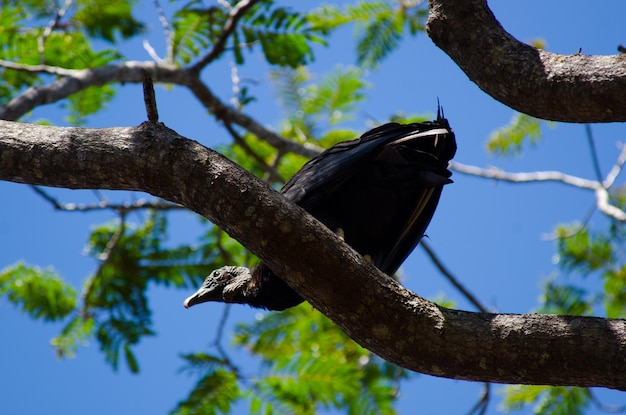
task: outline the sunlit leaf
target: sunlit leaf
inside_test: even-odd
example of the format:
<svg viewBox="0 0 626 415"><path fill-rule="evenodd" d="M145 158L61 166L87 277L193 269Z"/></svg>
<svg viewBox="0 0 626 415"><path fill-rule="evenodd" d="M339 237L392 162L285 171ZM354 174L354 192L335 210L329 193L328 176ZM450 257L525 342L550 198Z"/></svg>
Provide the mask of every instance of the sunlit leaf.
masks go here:
<svg viewBox="0 0 626 415"><path fill-rule="evenodd" d="M520 154L523 146L526 142L532 145L537 143L541 136L541 125L544 121L522 113L516 113L509 124L493 132L490 137L487 143L487 148L489 152L498 155L511 156Z"/></svg>
<svg viewBox="0 0 626 415"><path fill-rule="evenodd" d="M48 321L53 321L61 319L68 315L76 305L76 291L51 269L43 269L20 262L1 271L0 272L0 296L4 296L9 302L33 318Z"/></svg>

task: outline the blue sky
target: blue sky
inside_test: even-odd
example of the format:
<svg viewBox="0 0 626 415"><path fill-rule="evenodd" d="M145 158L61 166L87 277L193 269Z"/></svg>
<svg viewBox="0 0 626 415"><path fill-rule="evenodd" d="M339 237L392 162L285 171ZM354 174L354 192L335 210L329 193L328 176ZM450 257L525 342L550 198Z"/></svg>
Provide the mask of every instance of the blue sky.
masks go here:
<svg viewBox="0 0 626 415"><path fill-rule="evenodd" d="M48 341L59 332L61 325L33 322L0 298L0 331L4 333L0 348L0 407L3 413L27 415L45 413L105 415L167 412L190 391L195 379L179 372L182 362L177 355L206 348L212 341L223 305L210 303L187 311L181 305L188 292L152 288L149 294L157 336L143 341L137 350L142 372L131 376L123 366L115 373L105 363L95 341L80 349L76 359L58 361ZM556 274L553 242L545 238L557 225L583 219L595 203L593 193L556 184L513 185L454 174L454 184L447 187L428 232L431 246L439 253L446 264L487 307L500 312L515 313L531 312L538 304L542 281ZM494 165L509 171L557 170L593 180L594 174L583 125L561 124L545 128L542 142L515 159L494 158L484 150L489 133L510 121L513 111L481 92L454 63L423 34L406 42L375 71L366 75L372 86L351 127L365 131L368 117L383 120L396 111L434 114L438 97L456 133L459 148L456 161L485 167ZM0 181L0 268L21 260L44 267L52 266L79 289L83 280L97 265L82 253L91 225L111 220L109 213L59 213L26 186ZM524 42L544 38L550 51L560 53L615 54L617 44L626 43L626 3L617 1L596 3L578 1L544 2L538 1L514 2L498 0L489 2L496 16L508 31ZM465 414L480 395L481 384L419 376L402 386L399 412L405 414ZM161 121L181 134L212 147L229 139L185 90L156 88ZM434 269L419 249L403 265L405 286L430 299L443 294L465 310L472 308ZM106 110L90 119L89 127L137 125L145 119L140 85L124 85ZM268 103L272 93L262 63L253 57L239 75L260 81L251 91L262 98L248 112L264 125L275 126L281 118L277 108ZM337 66L355 64L350 29L333 37L328 48L318 48L313 71L322 74ZM626 128L620 123L593 126L602 171L606 174L618 156L617 141L626 141ZM230 97L230 70L226 58L206 72L211 86L224 100ZM171 236L172 242L193 240L197 234L195 219L189 213L174 213L176 229ZM50 191L64 202L94 201L92 192L57 189ZM63 114L56 105L36 109L29 119L47 118L62 124ZM257 311L237 305L231 309L230 324L252 319ZM125 47L128 59L148 60L139 39ZM596 391L606 404L626 404L625 395L608 391ZM144 1L144 18L158 29L158 22L150 2ZM147 36L158 52L164 49L158 33ZM590 226L603 226L604 218L596 212L591 219ZM498 413L495 396L488 413ZM319 4L314 1L302 1L298 7ZM239 406L236 413L246 414L246 406ZM109 197L127 197L109 192Z"/></svg>

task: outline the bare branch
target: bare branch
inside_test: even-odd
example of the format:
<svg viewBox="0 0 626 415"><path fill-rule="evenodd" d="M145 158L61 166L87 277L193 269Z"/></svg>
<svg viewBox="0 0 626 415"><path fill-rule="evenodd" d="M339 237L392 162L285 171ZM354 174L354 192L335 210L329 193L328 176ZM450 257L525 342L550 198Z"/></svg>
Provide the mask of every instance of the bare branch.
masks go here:
<svg viewBox="0 0 626 415"><path fill-rule="evenodd" d="M46 39L50 36L53 30L58 27L60 21L65 15L71 6L73 2L72 0L65 0L64 5L59 9L57 11L42 34L37 40L38 46L38 50L40 57L40 63L43 65L45 62L44 54L45 52L45 43Z"/></svg>
<svg viewBox="0 0 626 415"><path fill-rule="evenodd" d="M626 145L620 143L621 149L620 154L617 159L616 162L607 175L602 184L603 187L607 189L613 186L615 181L621 172L623 167L626 162Z"/></svg>
<svg viewBox="0 0 626 415"><path fill-rule="evenodd" d="M541 50L520 42L504 30L489 8L486 0L469 0L461 1L429 0L429 18L427 24L427 32L435 44L447 53L472 81L488 94L506 105L519 111L543 119L581 123L626 121L626 64L625 55L593 56L579 54L561 55Z"/></svg>
<svg viewBox="0 0 626 415"><path fill-rule="evenodd" d="M483 391L478 401L471 409L467 415L484 415L489 405L491 384L486 382L484 385Z"/></svg>
<svg viewBox="0 0 626 415"><path fill-rule="evenodd" d="M262 126L253 119L232 107L221 102L206 85L199 78L189 78L187 84L191 91L201 102L210 111L220 120L229 120L230 122L241 126L280 151L290 152L308 157L313 157L324 150L320 147L308 143L300 144L284 138Z"/></svg>
<svg viewBox="0 0 626 415"><path fill-rule="evenodd" d="M486 168L482 168L475 166L463 164L458 162L452 161L449 167L453 170L464 174L494 179L504 181L517 183L546 181L549 182L559 182L579 188L595 190L602 185L599 182L570 175L557 171L547 171L525 172L512 173L504 171L495 167Z"/></svg>
<svg viewBox="0 0 626 415"><path fill-rule="evenodd" d="M62 76L79 76L83 73L81 70L69 69L53 66L43 64L37 65L20 64L0 59L0 66L8 69L12 69L25 72L38 73L45 73Z"/></svg>
<svg viewBox="0 0 626 415"><path fill-rule="evenodd" d="M593 167L596 175L596 180L602 181L602 174L600 166L594 138L592 130L590 124L585 124L585 130L588 143L590 150Z"/></svg>
<svg viewBox="0 0 626 415"><path fill-rule="evenodd" d="M167 46L165 61L170 64L174 64L173 51L173 34L172 30L159 1L160 0L152 0L159 18L159 20L162 26L166 44Z"/></svg>
<svg viewBox="0 0 626 415"><path fill-rule="evenodd" d="M596 190L596 203L599 210L609 216L620 221L626 221L626 212L619 208L615 206L610 204L609 195L607 189L601 187Z"/></svg>
<svg viewBox="0 0 626 415"><path fill-rule="evenodd" d="M460 282L445 266L427 242L423 238L419 243L433 263L444 277L471 303L481 312L487 313L488 311L467 288L464 287Z"/></svg>
<svg viewBox="0 0 626 415"><path fill-rule="evenodd" d="M175 210L186 209L184 206L167 202L159 199L152 200L140 199L130 202L126 202L118 204L109 202L103 199L99 203L89 204L61 203L38 186L31 186L33 190L50 203L56 210L72 212L85 212L101 210L111 210L124 213L139 210L147 209L164 211L167 210Z"/></svg>
<svg viewBox="0 0 626 415"><path fill-rule="evenodd" d="M602 182L585 179L575 176L570 175L557 171L548 171L526 172L510 173L493 167L486 169L453 161L450 164L450 168L460 173L516 183L531 182L560 182L575 187L592 190L596 193L596 205L599 210L608 216L621 221L626 221L626 212L615 206L610 204L608 190ZM610 184L612 185L626 159L626 156L623 150L610 174L611 181Z"/></svg>
<svg viewBox="0 0 626 415"><path fill-rule="evenodd" d="M88 316L89 302L89 297L91 296L97 280L101 278L104 267L109 261L121 240L125 230L125 222L126 214L122 212L119 214L120 222L115 232L107 243L102 253L98 255L98 258L101 262L95 274L88 279L82 294L83 305L80 314L84 317Z"/></svg>
<svg viewBox="0 0 626 415"><path fill-rule="evenodd" d="M226 120L224 123L224 125L230 134L233 138L234 142L243 149L246 154L247 154L258 163L261 168L268 174L267 181L272 181L280 183L285 183L285 180L281 176L275 166L271 166L266 163L264 159L259 156L245 141L234 129L230 123Z"/></svg>
<svg viewBox="0 0 626 415"><path fill-rule="evenodd" d="M38 106L55 102L66 98L73 94L92 86L97 86L113 82L128 83L142 83L147 71L155 81L185 85L188 75L185 70L170 65L160 64L150 61L130 61L122 63L108 65L92 69L74 70L69 70L38 65L29 67L17 67L13 65L12 69L39 71L54 73L63 76L47 85L31 87L0 108L0 119L9 120L16 120Z"/></svg>
<svg viewBox="0 0 626 415"><path fill-rule="evenodd" d="M0 180L72 188L93 188L143 191L186 206L211 220L258 256L300 294L330 318L358 343L385 359L407 369L433 375L486 382L588 386L600 386L626 390L626 320L585 317L476 313L447 309L420 298L377 269L311 216L260 181L219 154L177 134L158 123L145 123L135 128L92 129L48 127L1 121L0 129Z"/></svg>
<svg viewBox="0 0 626 415"><path fill-rule="evenodd" d="M609 405L603 404L591 390L586 390L587 394L588 394L591 401L598 409L604 412L611 413L626 413L626 405L616 406L618 405Z"/></svg>

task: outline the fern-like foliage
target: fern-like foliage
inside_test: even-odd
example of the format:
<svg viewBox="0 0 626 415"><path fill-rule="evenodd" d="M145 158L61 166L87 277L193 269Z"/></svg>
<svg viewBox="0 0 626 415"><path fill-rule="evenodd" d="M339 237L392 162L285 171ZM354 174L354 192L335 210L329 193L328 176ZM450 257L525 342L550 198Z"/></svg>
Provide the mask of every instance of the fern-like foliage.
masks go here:
<svg viewBox="0 0 626 415"><path fill-rule="evenodd" d="M366 68L376 68L382 60L398 47L399 43L406 31L412 36L424 30L428 10L423 2L398 1L394 2L384 1L363 1L341 7L334 5L324 5L311 14L311 19L316 27L324 31L329 32L347 24L355 23L356 27L357 45L357 61L360 66Z"/></svg>
<svg viewBox="0 0 626 415"><path fill-rule="evenodd" d="M110 42L114 42L117 34L126 39L134 36L144 31L144 25L132 15L132 10L137 1L133 0L77 0L77 10L72 19L75 23L83 27L88 34L93 37L103 39Z"/></svg>
<svg viewBox="0 0 626 415"><path fill-rule="evenodd" d="M45 321L53 321L63 319L73 310L76 304L76 290L64 281L60 276L50 269L43 269L25 264L21 262L0 271L0 297L4 297L11 303L35 319L41 319Z"/></svg>
<svg viewBox="0 0 626 415"><path fill-rule="evenodd" d="M292 11L288 8L276 6L272 0L258 3L245 13L232 33L226 49L232 51L235 61L239 64L243 64L245 59L244 50L259 46L267 62L272 65L295 67L306 64L313 60L312 43L324 43L318 31L310 25L306 15ZM173 60L186 64L198 58L216 43L221 36L229 16L228 9L216 6L205 8L200 1L192 1L174 15Z"/></svg>
<svg viewBox="0 0 626 415"><path fill-rule="evenodd" d="M319 312L311 310L309 306L304 305L279 313L269 314L252 325L240 326L236 333L235 343L249 350L263 361L263 375L255 382L251 392L251 412L256 413L278 412L283 413L316 413L320 409L337 409L356 414L393 414L393 403L396 397L394 385L407 375L405 371L381 360L349 339L342 331Z"/></svg>
<svg viewBox="0 0 626 415"><path fill-rule="evenodd" d="M242 246L205 220L200 221L205 230L201 235L196 245L183 244L172 247L166 247L168 221L163 213L151 212L143 224L125 223L120 231L120 223L110 223L95 227L90 236L87 253L102 262L96 273L87 279L83 292L82 303L78 303L75 289L67 284L57 275L51 271L20 264L8 268L0 273L0 296L4 295L9 301L36 319L49 320L65 320L65 327L51 342L58 357L73 357L80 345L86 345L91 338L95 338L107 361L116 370L121 360L125 362L130 371L139 372L139 363L133 349L144 337L154 335L152 328L152 314L147 295L148 285L153 284L189 289L197 287L208 273L226 263L250 263L254 258Z"/></svg>
<svg viewBox="0 0 626 415"><path fill-rule="evenodd" d="M533 409L531 413L534 415L583 415L590 402L590 395L588 389L573 387L559 387L524 385L506 387L506 396L501 406L504 411L520 410L529 404L534 403Z"/></svg>
<svg viewBox="0 0 626 415"><path fill-rule="evenodd" d="M490 153L503 156L512 156L519 155L522 150L522 146L527 142L532 145L536 144L541 138L541 126L544 121L522 113L515 113L509 124L493 132L490 137L487 143L487 148Z"/></svg>
<svg viewBox="0 0 626 415"><path fill-rule="evenodd" d="M33 21L33 16L43 15L47 10L43 2L29 2L3 5L0 15L0 58L15 63L31 65L43 64L70 69L81 69L99 67L122 58L122 54L112 49L94 50L90 36L114 39L114 31L121 30L124 36L131 36L137 33L141 25L125 14L130 13L127 2L78 2L77 9L72 17L74 23L58 23L58 28L52 30L44 36L45 26L36 26L37 20ZM101 110L113 97L114 89L106 85L92 87L71 97L65 104L69 111L68 121L75 125L83 125L87 116ZM48 81L48 75L3 68L0 72L0 92L7 90L6 94L0 93L0 105L6 102L11 95L8 91L21 90ZM91 27L88 22L80 20L82 15L85 19L93 12L92 7L103 8ZM102 24L113 19L117 24ZM120 26L125 24L133 26L124 29ZM85 24L85 32L78 31Z"/></svg>
<svg viewBox="0 0 626 415"><path fill-rule="evenodd" d="M363 78L365 73L360 69L353 67L337 67L334 71L323 77L317 82L313 82L314 76L301 67L295 70L285 68L271 72L271 77L279 102L285 113L287 119L282 130L282 135L301 141L316 139L317 143L325 147L333 145L340 141L355 138L355 131L336 130L337 124L349 120L353 117L358 104L365 99L365 90L369 85ZM334 131L330 132L332 126Z"/></svg>
<svg viewBox="0 0 626 415"><path fill-rule="evenodd" d="M227 20L228 14L226 10L218 6L204 8L201 1L192 1L175 13L173 20L173 43L172 47L173 53L172 59L183 64L187 64L197 57L211 45L215 43L220 35Z"/></svg>

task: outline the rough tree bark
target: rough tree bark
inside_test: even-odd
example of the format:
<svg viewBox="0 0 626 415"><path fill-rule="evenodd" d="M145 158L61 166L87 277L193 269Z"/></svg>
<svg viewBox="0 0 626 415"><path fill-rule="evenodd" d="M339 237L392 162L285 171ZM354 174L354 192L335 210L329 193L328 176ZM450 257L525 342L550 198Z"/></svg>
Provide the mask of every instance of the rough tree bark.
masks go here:
<svg viewBox="0 0 626 415"><path fill-rule="evenodd" d="M598 386L626 390L626 320L546 315L515 315L466 312L440 307L417 296L380 272L304 211L219 154L156 123L145 123L135 128L92 129L47 127L1 121L0 126L0 180L69 188L118 189L143 191L183 205L208 218L246 246L268 264L297 291L341 327L357 342L387 360L414 371L451 378L488 382L588 386Z"/></svg>
<svg viewBox="0 0 626 415"><path fill-rule="evenodd" d="M626 54L606 56L592 56L581 53L562 55L540 50L517 40L503 29L489 8L485 0L465 0L461 1L429 0L429 16L427 26L427 33L436 45L447 53L467 75L474 82L485 92L506 105L524 113L540 118L557 121L586 123L599 122L626 121Z"/></svg>

